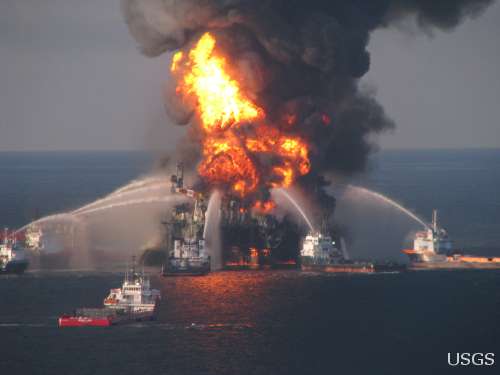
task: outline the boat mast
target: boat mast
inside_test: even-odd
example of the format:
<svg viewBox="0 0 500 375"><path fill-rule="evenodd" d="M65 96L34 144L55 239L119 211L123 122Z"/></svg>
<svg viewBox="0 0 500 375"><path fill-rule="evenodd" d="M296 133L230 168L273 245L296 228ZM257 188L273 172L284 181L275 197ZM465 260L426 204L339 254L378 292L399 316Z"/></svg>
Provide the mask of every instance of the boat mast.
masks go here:
<svg viewBox="0 0 500 375"><path fill-rule="evenodd" d="M133 282L136 278L136 257L134 254L132 257L132 270L131 268L132 274L132 280Z"/></svg>
<svg viewBox="0 0 500 375"><path fill-rule="evenodd" d="M437 233L438 226L437 225L437 210L435 209L433 210L432 221L432 227L434 232Z"/></svg>

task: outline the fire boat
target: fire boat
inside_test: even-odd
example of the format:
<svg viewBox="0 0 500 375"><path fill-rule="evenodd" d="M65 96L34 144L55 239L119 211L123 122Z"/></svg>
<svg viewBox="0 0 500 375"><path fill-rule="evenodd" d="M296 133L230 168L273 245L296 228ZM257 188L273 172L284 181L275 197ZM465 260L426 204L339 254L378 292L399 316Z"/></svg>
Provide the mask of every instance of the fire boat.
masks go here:
<svg viewBox="0 0 500 375"><path fill-rule="evenodd" d="M130 322L154 320L161 296L159 290L151 289L149 278L142 272L136 272L135 260L131 269L127 271L121 288L111 289L108 295L103 302L104 307L100 308L79 308L72 315L66 314L59 317L59 327L83 327L88 326L99 327L110 326Z"/></svg>
<svg viewBox="0 0 500 375"><path fill-rule="evenodd" d="M335 241L330 235L320 232L315 232L311 231L304 239L302 248L300 254L301 269L304 271L318 271L332 273L369 273L376 272L375 265L370 262L357 262L350 260L348 253L343 240Z"/></svg>
<svg viewBox="0 0 500 375"><path fill-rule="evenodd" d="M3 243L0 244L0 274L4 273L9 274L13 273L16 274L21 274L25 271L28 266L29 262L26 258L24 249L20 246L17 240L16 234L9 234L8 228L5 228L3 236Z"/></svg>
<svg viewBox="0 0 500 375"><path fill-rule="evenodd" d="M452 241L445 229L438 226L437 217L437 210L433 210L432 223L427 227L425 231L420 231L416 233L412 249L406 249L401 252L409 256L410 261L410 265L409 269L413 270L446 269L500 269L500 257L489 257L469 255L465 255L455 249Z"/></svg>

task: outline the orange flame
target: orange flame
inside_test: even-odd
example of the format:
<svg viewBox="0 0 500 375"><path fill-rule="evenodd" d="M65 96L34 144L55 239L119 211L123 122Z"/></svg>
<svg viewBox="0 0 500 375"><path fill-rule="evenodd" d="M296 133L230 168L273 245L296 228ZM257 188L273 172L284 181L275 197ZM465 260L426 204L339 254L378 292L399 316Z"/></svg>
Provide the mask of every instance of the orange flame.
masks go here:
<svg viewBox="0 0 500 375"><path fill-rule="evenodd" d="M275 202L271 200L265 201L258 200L253 204L253 209L260 213L264 214L268 214L269 213L276 207L276 203Z"/></svg>
<svg viewBox="0 0 500 375"><path fill-rule="evenodd" d="M222 137L207 137L203 143L203 159L198 169L200 174L211 182L218 184L230 183L233 191L241 196L243 196L250 192L254 191L257 186L259 179L256 169L253 163L246 153L242 151L242 147L238 138L230 132L225 132Z"/></svg>
<svg viewBox="0 0 500 375"><path fill-rule="evenodd" d="M285 134L277 128L263 123L266 117L264 110L250 99L229 69L225 58L216 51L216 40L212 34L206 32L188 53L178 52L172 57L171 70L178 79L176 94L196 102L196 110L202 130L202 152L203 158L198 168L200 175L210 183L229 187L231 191L242 197L256 191L258 187L287 187L293 184L295 177L309 173L310 167L308 146L301 137ZM259 165L260 154L270 154L271 166ZM290 114L286 123L294 125L297 116Z"/></svg>
<svg viewBox="0 0 500 375"><path fill-rule="evenodd" d="M180 89L188 95L194 94L198 101L198 110L205 131L209 133L219 130L223 130L235 123L256 120L262 115L262 110L248 99L240 90L239 83L231 78L226 72L226 60L214 54L216 42L211 34L205 33L189 53L188 61L186 61L184 67L187 71L180 84ZM183 59L182 51L174 55L171 69L174 73Z"/></svg>

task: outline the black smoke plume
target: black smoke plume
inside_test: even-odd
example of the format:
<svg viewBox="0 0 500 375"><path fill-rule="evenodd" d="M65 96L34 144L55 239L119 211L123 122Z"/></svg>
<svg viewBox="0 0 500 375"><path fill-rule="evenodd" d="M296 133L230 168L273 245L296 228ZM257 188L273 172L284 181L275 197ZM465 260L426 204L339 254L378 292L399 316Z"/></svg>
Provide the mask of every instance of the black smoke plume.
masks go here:
<svg viewBox="0 0 500 375"><path fill-rule="evenodd" d="M122 0L122 9L131 33L137 41L142 52L148 56L157 56L165 52L189 47L207 30L217 36L218 44L230 58L231 63L238 72L245 90L266 111L268 119L278 127L285 127L288 117L293 114L296 124L289 130L308 140L311 146L312 172L298 181L304 188L318 190L318 186L324 186L323 176L328 172L348 174L364 170L368 154L374 149L369 136L393 128L393 123L373 96L358 87L358 81L370 68L370 57L367 47L371 32L406 19L413 20L420 29L431 32L435 29L451 30L463 20L480 14L493 0L257 0ZM167 88L166 95L170 116L181 125L190 122L190 110L176 104L173 91ZM193 147L184 147L189 155L193 155Z"/></svg>

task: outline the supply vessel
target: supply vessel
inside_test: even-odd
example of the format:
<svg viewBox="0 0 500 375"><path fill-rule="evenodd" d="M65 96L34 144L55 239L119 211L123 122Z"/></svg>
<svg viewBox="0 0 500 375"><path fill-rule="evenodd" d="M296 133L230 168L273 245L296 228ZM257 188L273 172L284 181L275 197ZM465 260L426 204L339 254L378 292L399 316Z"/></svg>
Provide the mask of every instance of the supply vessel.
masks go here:
<svg viewBox="0 0 500 375"><path fill-rule="evenodd" d="M330 235L316 231L310 231L304 239L302 247L300 251L300 257L301 269L304 271L318 271L332 273L370 273L375 272L375 267L373 263L369 262L357 262L350 260L349 255L342 239L335 241Z"/></svg>
<svg viewBox="0 0 500 375"><path fill-rule="evenodd" d="M15 233L9 234L8 228L6 228L0 241L0 274L21 274L25 271L29 264L29 263L26 257L24 248L19 244Z"/></svg>
<svg viewBox="0 0 500 375"><path fill-rule="evenodd" d="M151 289L149 279L143 272L137 273L134 260L132 268L126 272L124 280L121 288L111 289L107 297L104 299L102 308L79 308L72 314L65 314L59 317L59 327L83 327L88 326L101 327L115 325L129 322L140 321L154 320L156 316L156 312L160 301L160 291L155 289Z"/></svg>
<svg viewBox="0 0 500 375"><path fill-rule="evenodd" d="M465 255L455 248L453 242L446 231L438 226L437 219L437 211L434 209L431 224L427 226L426 230L417 232L414 238L412 249L406 249L401 252L409 256L410 264L409 269L413 270L440 269L500 269L500 257L489 257L470 255Z"/></svg>
<svg viewBox="0 0 500 375"><path fill-rule="evenodd" d="M357 261L350 259L345 241L341 236L336 240L324 232L311 231L304 239L300 254L300 262L302 271L315 271L331 273L364 273L387 272L401 272L406 270L406 265L395 262L383 262Z"/></svg>

